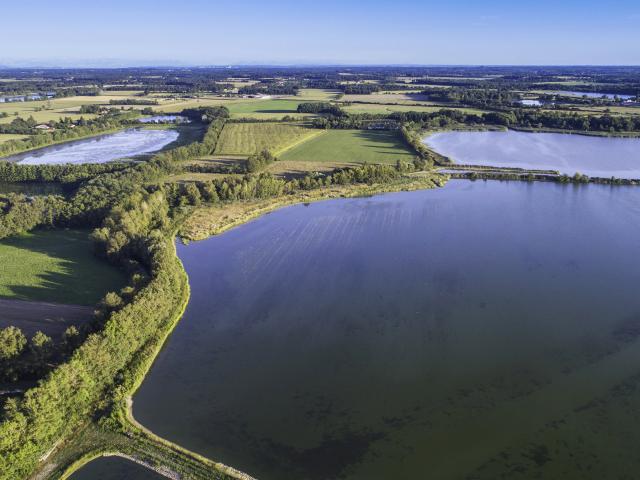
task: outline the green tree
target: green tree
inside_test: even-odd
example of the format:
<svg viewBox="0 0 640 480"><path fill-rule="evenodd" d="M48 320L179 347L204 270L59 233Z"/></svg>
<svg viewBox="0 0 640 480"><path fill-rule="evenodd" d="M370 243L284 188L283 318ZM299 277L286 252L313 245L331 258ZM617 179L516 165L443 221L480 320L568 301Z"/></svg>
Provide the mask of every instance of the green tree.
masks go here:
<svg viewBox="0 0 640 480"><path fill-rule="evenodd" d="M30 348L34 357L34 361L41 368L45 367L45 363L50 356L53 350L53 341L49 336L40 331L38 331L32 338L30 344Z"/></svg>
<svg viewBox="0 0 640 480"><path fill-rule="evenodd" d="M7 360L19 356L24 349L27 343L27 339L19 328L12 326L0 330L0 360Z"/></svg>

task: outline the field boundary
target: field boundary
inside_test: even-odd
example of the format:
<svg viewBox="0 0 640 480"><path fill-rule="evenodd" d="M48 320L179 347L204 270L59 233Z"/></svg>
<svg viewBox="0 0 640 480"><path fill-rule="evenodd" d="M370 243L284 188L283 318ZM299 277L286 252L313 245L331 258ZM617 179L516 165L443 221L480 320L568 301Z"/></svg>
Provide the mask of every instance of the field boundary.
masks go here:
<svg viewBox="0 0 640 480"><path fill-rule="evenodd" d="M277 156L282 154L290 150L299 146L308 141L327 133L327 130L320 130L317 132L315 132L281 149L273 154Z"/></svg>

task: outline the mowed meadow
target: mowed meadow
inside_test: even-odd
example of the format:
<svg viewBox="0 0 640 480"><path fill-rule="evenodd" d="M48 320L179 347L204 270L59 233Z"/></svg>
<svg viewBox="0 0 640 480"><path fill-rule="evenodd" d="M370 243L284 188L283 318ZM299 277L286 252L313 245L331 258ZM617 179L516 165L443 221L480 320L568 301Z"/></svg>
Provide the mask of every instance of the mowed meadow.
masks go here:
<svg viewBox="0 0 640 480"><path fill-rule="evenodd" d="M322 130L313 129L298 125L274 123L228 123L223 129L216 148L216 155L250 155L267 149L277 156L289 148L323 133Z"/></svg>
<svg viewBox="0 0 640 480"><path fill-rule="evenodd" d="M0 240L0 259L2 271L0 278L0 298L30 301L42 301L66 304L95 305L108 291L117 291L126 283L124 274L104 261L95 256L88 231L78 230L59 230L55 231L39 231L23 234Z"/></svg>
<svg viewBox="0 0 640 480"><path fill-rule="evenodd" d="M21 140L28 137L28 135L8 134L0 134L0 144L11 140Z"/></svg>
<svg viewBox="0 0 640 480"><path fill-rule="evenodd" d="M337 162L368 163L378 163L395 164L398 160L407 162L415 159L415 154L402 138L398 132L394 131L368 130L328 130L284 152L279 158L284 161Z"/></svg>

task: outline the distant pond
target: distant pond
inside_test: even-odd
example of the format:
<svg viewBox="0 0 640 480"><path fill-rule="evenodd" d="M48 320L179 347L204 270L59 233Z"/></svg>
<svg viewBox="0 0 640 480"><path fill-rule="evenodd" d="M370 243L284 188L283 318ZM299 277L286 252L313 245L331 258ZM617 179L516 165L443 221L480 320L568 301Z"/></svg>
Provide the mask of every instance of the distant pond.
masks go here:
<svg viewBox="0 0 640 480"><path fill-rule="evenodd" d="M172 129L149 129L137 128L111 134L97 136L85 139L67 142L3 158L1 160L12 161L24 164L61 164L104 163L118 159L129 158L158 151L178 139L179 133Z"/></svg>
<svg viewBox="0 0 640 480"><path fill-rule="evenodd" d="M626 178L640 178L640 138L601 137L593 136L550 133L529 133L513 131L483 132L456 131L431 134L423 141L428 147L460 164L506 167L518 167L532 169L552 169L571 175L577 172L591 176Z"/></svg>
<svg viewBox="0 0 640 480"><path fill-rule="evenodd" d="M553 94L564 95L580 97L586 96L588 98L605 98L609 100L613 100L617 96L621 100L626 100L634 98L634 95L619 94L607 93L591 92L569 91L554 91L549 93Z"/></svg>
<svg viewBox="0 0 640 480"><path fill-rule="evenodd" d="M177 246L193 291L186 311L133 400L135 417L157 434L264 480L496 479L501 478L587 480L636 477L640 467L637 446L640 442L640 190L630 187L544 183L452 181L441 189L321 202L285 208L206 241Z"/></svg>
<svg viewBox="0 0 640 480"><path fill-rule="evenodd" d="M149 116L138 119L139 123L154 123L158 124L169 123L189 123L190 121L187 117L178 115L156 115L154 116Z"/></svg>

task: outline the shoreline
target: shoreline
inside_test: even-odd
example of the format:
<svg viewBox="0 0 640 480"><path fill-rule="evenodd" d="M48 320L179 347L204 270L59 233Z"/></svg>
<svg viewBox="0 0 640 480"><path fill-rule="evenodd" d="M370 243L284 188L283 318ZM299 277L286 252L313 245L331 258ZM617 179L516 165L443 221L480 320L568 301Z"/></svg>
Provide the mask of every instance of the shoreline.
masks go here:
<svg viewBox="0 0 640 480"><path fill-rule="evenodd" d="M9 160L11 157L25 153L31 152L46 148L57 145L90 139L93 138L120 132L128 129L128 126L115 129L111 129L74 138L63 140L54 141L45 145L38 146L25 149L5 155L0 155L0 161L4 161L10 163L16 163L19 161L13 160Z"/></svg>
<svg viewBox="0 0 640 480"><path fill-rule="evenodd" d="M166 130L173 129L179 133L179 137L175 140L158 150L141 155L148 155L157 153L175 148L185 143L180 140L186 134L179 128L185 125L155 125L157 124L148 125L142 124L138 125L133 124L129 125L124 125L118 128L105 130L100 132L64 140L60 140L40 146L25 149L5 155L0 155L0 162L15 163L19 163L22 159L11 159L14 157L52 147L95 139L131 130ZM112 161L119 161L119 159Z"/></svg>
<svg viewBox="0 0 640 480"><path fill-rule="evenodd" d="M491 180L539 181L548 181L562 183L590 183L616 185L629 185L633 186L640 185L640 178L626 178L613 176L588 175L578 171L572 175L564 173L555 168L540 168L520 167L516 165L502 166L469 164L465 163L458 163L452 158L439 153L427 143L427 139L436 134L456 132L483 132L492 131L507 132L512 131L524 133L545 133L569 135L580 135L590 137L636 139L640 139L640 132L633 132L629 135L617 135L604 132L561 131L550 129L532 129L506 127L502 128L454 128L443 130L421 131L423 145L440 160L435 168L445 170L452 178L474 180L480 179ZM461 170L459 173L454 170Z"/></svg>
<svg viewBox="0 0 640 480"><path fill-rule="evenodd" d="M279 209L298 204L345 198L365 197L380 194L436 188L444 186L451 177L447 174L442 174L435 171L413 173L404 177L399 181L387 184L365 185L367 184L341 186L337 185L322 188L317 191L311 190L264 200L237 202L218 206L214 205L204 205L196 208L187 216L178 229L178 237L185 243L204 240L212 236L218 235L243 224Z"/></svg>
<svg viewBox="0 0 640 480"><path fill-rule="evenodd" d="M221 212L233 214L223 216L223 220L200 233L200 240L224 232L272 211L295 204L337 198L345 198L403 191L435 188L445 185L450 176L425 171L422 176L405 177L391 184L357 185L326 187L317 192L309 191L296 195L243 203L239 211L229 212L232 203L216 207L210 205L198 207L189 213L188 217L177 224L173 234L166 239L171 242L173 261L178 264L183 291L171 317L158 331L158 335L153 337L128 365L132 380L122 385L123 391L122 401L116 404L106 427L105 436L116 434L123 444L105 441L97 446L93 444L83 447L82 431L78 434L81 451L61 463L56 463L56 454L64 455L65 447L73 445L74 440L70 439L54 451L51 460L42 464L31 478L44 480L58 474L58 478L65 479L91 461L106 454L122 456L154 470L159 468L171 475L180 475L178 471L172 470L169 465L175 466L185 459L192 464L208 470L209 474L193 478L214 478L214 472L222 478L242 480L255 480L251 476L232 467L205 457L158 436L136 420L133 414L133 396L142 384L172 332L182 318L190 298L189 279L176 250L175 238L196 239L184 234L184 225L197 212L214 208ZM85 424L85 430L97 424ZM154 464L148 461L154 457Z"/></svg>
<svg viewBox="0 0 640 480"><path fill-rule="evenodd" d="M20 164L27 156L36 154L40 151L55 147L64 148L68 146L72 147L86 142L95 141L114 135L131 131L144 130L161 130L156 128L151 128L132 126L126 126L128 127L108 131L97 134L57 142L47 145L29 149L0 158L0 160L9 163ZM180 142L180 138L183 134L176 129L178 133L178 138L158 149L151 152L128 156L102 162L85 162L75 163L75 165L96 164L102 164L118 162L129 162L138 160L147 156L156 154L176 147L175 143ZM74 165L74 163L40 163L32 165Z"/></svg>

